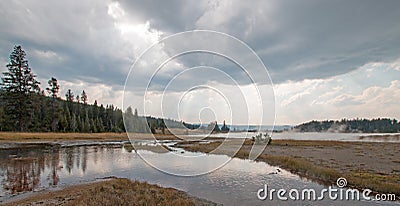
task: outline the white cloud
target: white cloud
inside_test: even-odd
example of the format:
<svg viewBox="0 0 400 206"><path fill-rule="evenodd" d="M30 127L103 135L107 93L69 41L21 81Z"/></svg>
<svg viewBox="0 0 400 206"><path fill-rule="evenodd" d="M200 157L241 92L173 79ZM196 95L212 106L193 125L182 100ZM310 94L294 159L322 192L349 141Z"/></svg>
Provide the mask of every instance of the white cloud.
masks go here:
<svg viewBox="0 0 400 206"><path fill-rule="evenodd" d="M400 73L393 63L373 62L367 64L352 72L323 80L306 80L299 82L288 82L276 85L275 89L277 96L278 123L288 123L295 124L314 119L322 120L326 119L357 118L355 117L370 118L383 117L400 118L400 107L398 107L398 100L400 96Z"/></svg>
<svg viewBox="0 0 400 206"><path fill-rule="evenodd" d="M113 104L121 109L123 92L122 88L115 88L112 86L102 83L89 83L82 81L68 82L70 81L59 80L60 88L61 88L59 94L61 98L65 99L65 95L68 89L71 89L75 96L77 95L81 96L82 91L85 90L85 92L88 96L88 102L92 104L96 99L99 104Z"/></svg>
<svg viewBox="0 0 400 206"><path fill-rule="evenodd" d="M62 63L60 62L64 59L55 52L50 50L43 51L45 50L35 50L37 49L33 50L33 55L37 57L38 58L43 59L47 59L43 61L51 62L55 62Z"/></svg>
<svg viewBox="0 0 400 206"><path fill-rule="evenodd" d="M113 2L108 5L108 14L114 18L114 19L118 19L123 17L125 14L124 10L121 7L120 3L118 2Z"/></svg>

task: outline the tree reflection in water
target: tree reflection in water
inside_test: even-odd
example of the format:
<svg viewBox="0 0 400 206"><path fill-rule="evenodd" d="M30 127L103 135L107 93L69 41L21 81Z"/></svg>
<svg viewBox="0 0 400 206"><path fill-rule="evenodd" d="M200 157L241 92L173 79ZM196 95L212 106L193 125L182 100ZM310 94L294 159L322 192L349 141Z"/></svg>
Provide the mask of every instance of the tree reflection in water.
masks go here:
<svg viewBox="0 0 400 206"><path fill-rule="evenodd" d="M12 149L0 149L0 178L3 189L0 191L0 195L6 195L1 193L14 194L22 192L32 191L48 185L41 185L47 182L49 186L58 186L60 179L58 174L63 168L70 174L75 167L80 168L84 174L87 166L87 156L88 152L86 147L77 147L79 146L61 148L60 146L26 145L24 147Z"/></svg>

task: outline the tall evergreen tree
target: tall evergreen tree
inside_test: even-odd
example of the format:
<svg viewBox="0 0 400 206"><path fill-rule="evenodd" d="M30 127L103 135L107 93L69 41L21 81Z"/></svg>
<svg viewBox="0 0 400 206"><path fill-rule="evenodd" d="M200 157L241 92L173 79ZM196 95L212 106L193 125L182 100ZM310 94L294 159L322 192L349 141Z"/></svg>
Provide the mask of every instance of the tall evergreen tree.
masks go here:
<svg viewBox="0 0 400 206"><path fill-rule="evenodd" d="M26 131L31 122L35 105L34 104L35 96L40 92L39 83L36 79L36 75L32 72L26 59L26 54L20 45L14 47L14 49L10 56L10 62L6 65L9 70L3 73L1 86L5 93L5 109L8 121L7 122L12 125L9 126L19 131Z"/></svg>
<svg viewBox="0 0 400 206"><path fill-rule="evenodd" d="M81 100L84 105L86 105L88 100L87 94L86 94L84 90L83 89L81 96Z"/></svg>
<svg viewBox="0 0 400 206"><path fill-rule="evenodd" d="M62 115L61 117L60 124L60 130L64 132L66 132L66 130L68 126L68 122L67 117L66 115Z"/></svg>
<svg viewBox="0 0 400 206"><path fill-rule="evenodd" d="M56 78L52 77L48 82L48 86L46 89L46 90L48 93L51 100L50 107L51 105L51 117L52 121L51 126L53 132L56 131L58 122L59 122L60 117L60 113L58 101L58 94L60 87Z"/></svg>
<svg viewBox="0 0 400 206"><path fill-rule="evenodd" d="M56 99L58 98L58 94L60 87L56 78L52 77L48 82L48 88L47 86L46 90L51 98Z"/></svg>
<svg viewBox="0 0 400 206"><path fill-rule="evenodd" d="M90 121L87 113L86 113L83 127L83 131L86 132L90 132L90 127L91 129L90 122Z"/></svg>
<svg viewBox="0 0 400 206"><path fill-rule="evenodd" d="M71 117L71 121L70 125L72 133L73 132L77 132L78 128L78 124L76 115L74 113Z"/></svg>
<svg viewBox="0 0 400 206"><path fill-rule="evenodd" d="M74 100L74 95L72 91L70 90L72 89L68 89L67 93L65 94L66 98L66 101L69 102L73 102Z"/></svg>

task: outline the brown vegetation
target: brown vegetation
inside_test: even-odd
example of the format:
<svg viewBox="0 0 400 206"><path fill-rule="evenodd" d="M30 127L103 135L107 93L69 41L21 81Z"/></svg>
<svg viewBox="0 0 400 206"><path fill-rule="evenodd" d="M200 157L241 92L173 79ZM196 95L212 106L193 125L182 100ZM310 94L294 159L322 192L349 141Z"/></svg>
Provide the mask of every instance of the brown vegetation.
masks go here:
<svg viewBox="0 0 400 206"><path fill-rule="evenodd" d="M121 140L129 140L129 138L133 139L142 140L151 140L155 138L158 140L176 140L179 139L172 135L152 134L137 133L133 133L128 136L125 132L123 133L61 133L45 132L39 133L41 132L35 133L30 132L25 133L21 132L0 132L0 142L19 142L50 141L65 141L88 140L104 141Z"/></svg>
<svg viewBox="0 0 400 206"><path fill-rule="evenodd" d="M110 179L110 180L75 186L73 186L57 191L44 192L25 199L5 204L8 205L175 205L179 206L188 205L216 205L214 203L204 200L189 196L185 193L172 188L165 188L143 182L133 181L126 179Z"/></svg>

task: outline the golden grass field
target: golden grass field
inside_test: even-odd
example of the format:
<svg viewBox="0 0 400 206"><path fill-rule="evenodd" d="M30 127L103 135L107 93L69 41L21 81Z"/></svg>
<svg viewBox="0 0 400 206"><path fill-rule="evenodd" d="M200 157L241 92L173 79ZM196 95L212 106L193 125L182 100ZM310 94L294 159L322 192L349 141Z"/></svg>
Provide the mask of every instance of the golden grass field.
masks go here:
<svg viewBox="0 0 400 206"><path fill-rule="evenodd" d="M29 133L17 132L0 132L0 143L5 142L23 142L46 141L65 141L88 140L104 141L119 140L129 140L128 136L125 132L123 133L54 133L50 132L46 133L42 132L35 133L33 132ZM168 139L177 139L174 135L169 135L155 134L154 136L151 134L130 134L130 138L139 139L154 139L154 137L159 140Z"/></svg>

